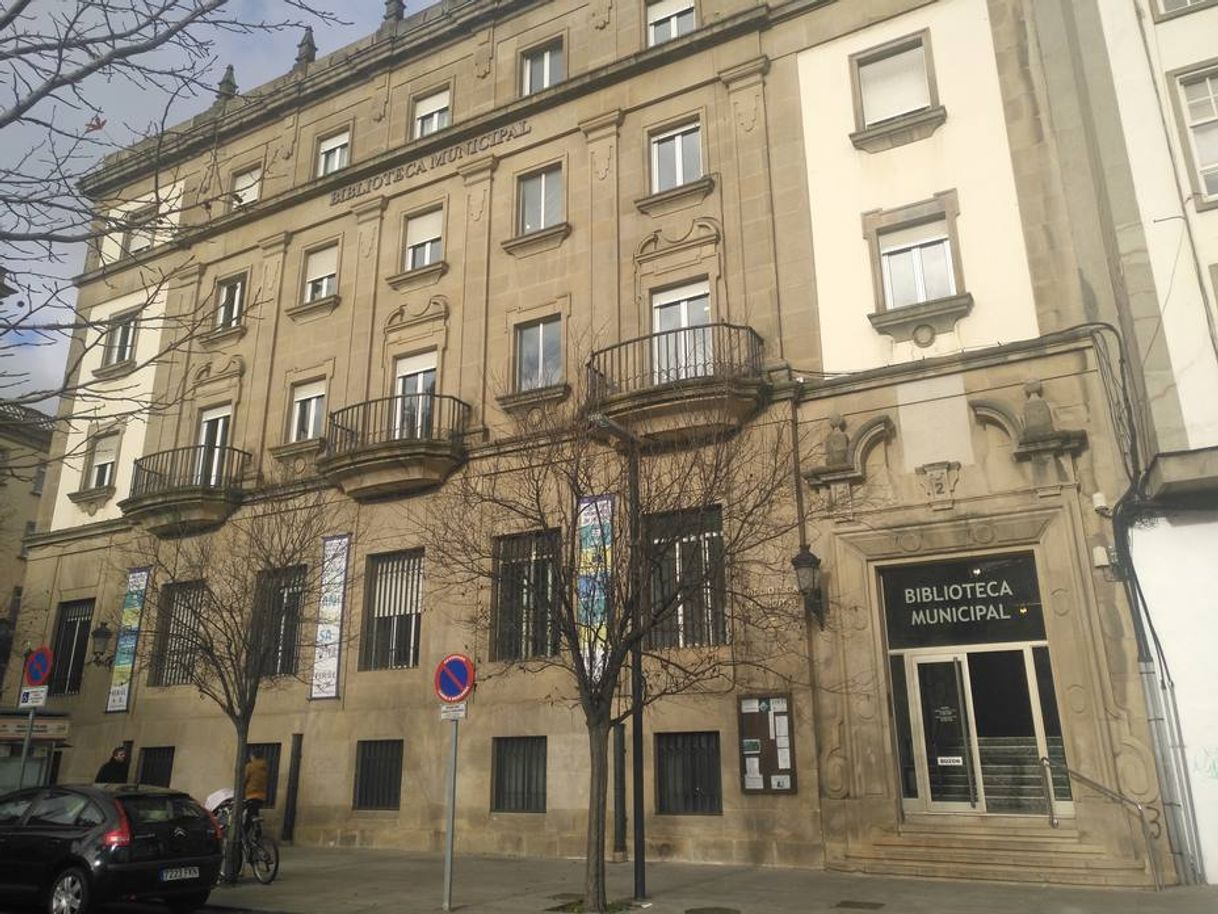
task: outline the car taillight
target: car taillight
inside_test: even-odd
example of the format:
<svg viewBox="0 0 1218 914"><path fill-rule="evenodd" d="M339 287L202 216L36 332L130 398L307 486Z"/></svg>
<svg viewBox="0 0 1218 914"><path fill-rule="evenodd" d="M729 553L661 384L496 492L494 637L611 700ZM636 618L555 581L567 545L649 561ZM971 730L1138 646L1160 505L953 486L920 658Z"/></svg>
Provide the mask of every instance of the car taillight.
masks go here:
<svg viewBox="0 0 1218 914"><path fill-rule="evenodd" d="M107 832L102 837L102 847L114 848L127 847L131 846L131 831L129 821L122 804L116 800L115 807L119 822L118 827Z"/></svg>
<svg viewBox="0 0 1218 914"><path fill-rule="evenodd" d="M217 818L211 811L204 808L203 810L211 822L213 829L212 835L208 837L214 836L218 838L223 838L223 830Z"/></svg>

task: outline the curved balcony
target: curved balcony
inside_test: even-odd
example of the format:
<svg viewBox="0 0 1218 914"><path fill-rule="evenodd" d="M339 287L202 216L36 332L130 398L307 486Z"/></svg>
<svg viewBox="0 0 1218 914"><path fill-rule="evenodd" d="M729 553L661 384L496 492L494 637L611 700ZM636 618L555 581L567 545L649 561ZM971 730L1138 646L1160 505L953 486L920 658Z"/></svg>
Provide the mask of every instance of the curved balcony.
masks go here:
<svg viewBox="0 0 1218 914"><path fill-rule="evenodd" d="M123 514L160 537L187 535L218 526L226 520L240 503L245 494L244 481L251 458L248 453L234 448L199 445L158 452L135 460L130 496L118 504Z"/></svg>
<svg viewBox="0 0 1218 914"><path fill-rule="evenodd" d="M465 458L463 436L467 428L471 411L469 405L454 397L429 393L388 397L357 404L330 414L326 433L326 451L318 464L319 469L351 497L362 500L409 493L441 484Z"/></svg>
<svg viewBox="0 0 1218 914"><path fill-rule="evenodd" d="M602 413L632 428L637 435L660 441L675 440L738 428L760 405L764 391L762 372L763 341L750 327L723 323L710 324L664 331L633 339L593 352L587 366L587 411Z"/></svg>

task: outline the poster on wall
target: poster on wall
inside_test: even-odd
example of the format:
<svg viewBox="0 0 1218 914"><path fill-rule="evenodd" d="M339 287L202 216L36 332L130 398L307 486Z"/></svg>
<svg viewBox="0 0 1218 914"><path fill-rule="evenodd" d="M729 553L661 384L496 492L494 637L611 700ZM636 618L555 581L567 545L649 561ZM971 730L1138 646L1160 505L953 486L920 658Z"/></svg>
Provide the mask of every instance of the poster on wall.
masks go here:
<svg viewBox="0 0 1218 914"><path fill-rule="evenodd" d="M1030 552L880 568L880 573L890 649L1005 642L1045 640L1044 620L1034 557Z"/></svg>
<svg viewBox="0 0 1218 914"><path fill-rule="evenodd" d="M144 567L129 570L124 598L122 606L110 687L106 709L107 713L128 711L130 702L130 689L134 671L136 648L138 643L142 614L152 569Z"/></svg>
<svg viewBox="0 0 1218 914"><path fill-rule="evenodd" d="M607 609L612 561L613 535L613 495L580 498L578 506L578 538L579 547L577 585L579 616L580 640L586 660L594 672L600 671L605 649Z"/></svg>
<svg viewBox="0 0 1218 914"><path fill-rule="evenodd" d="M745 794L793 794L798 790L794 754L791 698L789 694L774 694L739 699L738 712L741 788Z"/></svg>
<svg viewBox="0 0 1218 914"><path fill-rule="evenodd" d="M319 605L310 693L310 699L338 698L338 689L342 626L344 613L350 534L341 534L323 538Z"/></svg>

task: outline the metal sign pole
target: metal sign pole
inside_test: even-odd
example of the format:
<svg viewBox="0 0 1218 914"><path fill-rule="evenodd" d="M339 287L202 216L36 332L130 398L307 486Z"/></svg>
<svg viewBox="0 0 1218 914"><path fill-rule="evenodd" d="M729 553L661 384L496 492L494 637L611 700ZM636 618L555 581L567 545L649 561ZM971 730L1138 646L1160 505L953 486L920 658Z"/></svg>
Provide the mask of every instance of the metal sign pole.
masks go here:
<svg viewBox="0 0 1218 914"><path fill-rule="evenodd" d="M447 820L444 867L443 912L451 911L455 812L456 798L456 784L458 749L458 734L459 720L453 718L451 733L451 747L448 771L447 796Z"/></svg>
<svg viewBox="0 0 1218 914"><path fill-rule="evenodd" d="M35 709L31 708L29 714L27 727L23 742L21 759L17 789L22 789L24 786L24 775L34 727L35 715Z"/></svg>

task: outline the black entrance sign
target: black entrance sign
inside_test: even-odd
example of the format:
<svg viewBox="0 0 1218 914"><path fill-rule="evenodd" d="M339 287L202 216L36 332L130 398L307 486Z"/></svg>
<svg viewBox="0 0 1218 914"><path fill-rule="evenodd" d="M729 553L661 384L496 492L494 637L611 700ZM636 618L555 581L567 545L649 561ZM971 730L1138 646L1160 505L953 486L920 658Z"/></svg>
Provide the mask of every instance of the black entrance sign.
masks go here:
<svg viewBox="0 0 1218 914"><path fill-rule="evenodd" d="M882 568L880 572L890 649L1000 642L1045 640L1043 614L1034 559L1031 553L1015 554Z"/></svg>

